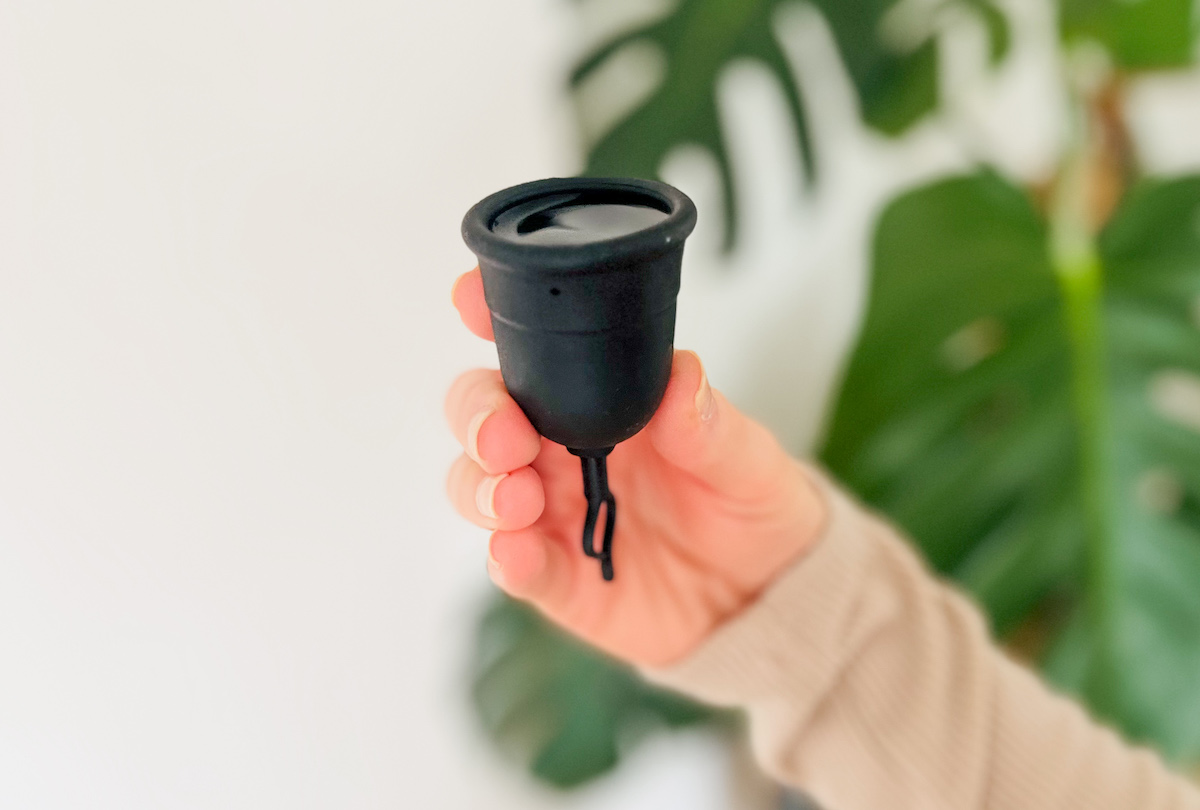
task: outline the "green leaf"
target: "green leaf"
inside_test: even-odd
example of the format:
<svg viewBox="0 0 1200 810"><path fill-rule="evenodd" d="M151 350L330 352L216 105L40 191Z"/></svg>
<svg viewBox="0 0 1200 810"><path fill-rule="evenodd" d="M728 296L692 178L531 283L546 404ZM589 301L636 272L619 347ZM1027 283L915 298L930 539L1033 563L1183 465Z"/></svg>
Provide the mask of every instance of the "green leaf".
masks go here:
<svg viewBox="0 0 1200 810"><path fill-rule="evenodd" d="M615 768L626 744L652 726L681 727L716 719L719 715L680 696L648 685L629 668L608 658L554 628L529 607L502 597L486 613L480 626L473 692L477 710L489 735L505 753L522 761L540 779L561 788L573 787Z"/></svg>
<svg viewBox="0 0 1200 810"><path fill-rule="evenodd" d="M1051 634L1046 672L1136 739L1155 743L1174 759L1200 758L1200 375L1200 334L1195 321L1200 293L1200 178L1141 184L1128 195L1099 241L1099 258L1085 274L1051 266L1045 225L1025 194L991 173L938 182L892 202L877 227L870 303L861 337L848 366L822 455L832 472L912 534L937 570L956 578L978 598L1001 635L1036 616Z"/></svg>
<svg viewBox="0 0 1200 810"><path fill-rule="evenodd" d="M738 222L730 160L724 140L716 98L718 77L732 62L749 58L767 67L780 83L787 101L809 180L814 176L815 158L812 152L805 104L788 61L773 31L778 9L796 0L678 0L672 10L660 19L617 35L584 57L571 76L572 85L579 86L625 46L649 44L659 49L666 61L665 77L648 98L589 147L586 173L594 175L623 175L653 178L670 149L688 143L706 148L715 158L723 177L726 245L734 242ZM898 0L818 0L815 4L827 20L858 94L866 122L889 135L901 132L937 106L937 48L934 36L936 7L928 10L926 19L910 20L917 41L899 45L883 34L885 17ZM946 0L980 15L990 36L994 58L1006 53L1008 46L1008 24L990 0Z"/></svg>
<svg viewBox="0 0 1200 810"><path fill-rule="evenodd" d="M1192 0L1063 0L1060 4L1060 17L1063 34L1068 41L1087 39L1097 41L1105 47L1118 67L1131 70L1182 67L1192 63L1194 51L1196 20Z"/></svg>
<svg viewBox="0 0 1200 810"><path fill-rule="evenodd" d="M1011 43L1011 38L1007 20L999 9L984 0L968 0L969 5L975 12L979 14L986 28L990 45L990 58L993 65L997 64L1005 58L1010 51Z"/></svg>

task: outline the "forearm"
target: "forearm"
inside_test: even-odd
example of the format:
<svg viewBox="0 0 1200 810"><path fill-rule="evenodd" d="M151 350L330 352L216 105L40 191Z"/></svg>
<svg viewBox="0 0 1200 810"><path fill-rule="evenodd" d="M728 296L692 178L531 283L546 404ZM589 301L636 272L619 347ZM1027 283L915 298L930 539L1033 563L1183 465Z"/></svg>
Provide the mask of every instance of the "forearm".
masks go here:
<svg viewBox="0 0 1200 810"><path fill-rule="evenodd" d="M719 629L690 658L671 668L648 673L652 678L714 703L746 708L755 749L764 766L780 780L802 787L832 810L928 808L1010 810L1077 808L1091 810L1150 810L1200 807L1200 795L1149 751L1130 749L1108 730L1093 723L1076 703L1050 692L1034 675L1005 657L992 642L981 615L965 598L933 577L894 530L869 515L817 475L829 512L824 534L811 552L767 590L754 605Z"/></svg>

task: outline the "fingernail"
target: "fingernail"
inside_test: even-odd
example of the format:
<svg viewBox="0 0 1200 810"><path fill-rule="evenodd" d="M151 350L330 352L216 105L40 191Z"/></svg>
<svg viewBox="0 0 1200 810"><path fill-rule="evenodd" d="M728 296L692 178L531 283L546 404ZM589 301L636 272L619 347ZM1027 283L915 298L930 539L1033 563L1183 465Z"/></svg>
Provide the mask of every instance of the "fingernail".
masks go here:
<svg viewBox="0 0 1200 810"><path fill-rule="evenodd" d="M716 401L712 390L702 365L701 368L701 379L698 390L695 396L695 407L702 421L706 422L712 419L715 414L716 408Z"/></svg>
<svg viewBox="0 0 1200 810"><path fill-rule="evenodd" d="M502 566L491 553L490 548L487 559L487 569L492 579L499 585L502 578Z"/></svg>
<svg viewBox="0 0 1200 810"><path fill-rule="evenodd" d="M482 479L477 488L476 497L476 505L481 514L492 519L497 519L498 515L495 506L495 494L499 483L508 477L508 472L496 475L488 476Z"/></svg>
<svg viewBox="0 0 1200 810"><path fill-rule="evenodd" d="M479 433L486 419L495 412L494 408L490 408L476 414L468 424L466 453L477 463L482 464L478 447Z"/></svg>

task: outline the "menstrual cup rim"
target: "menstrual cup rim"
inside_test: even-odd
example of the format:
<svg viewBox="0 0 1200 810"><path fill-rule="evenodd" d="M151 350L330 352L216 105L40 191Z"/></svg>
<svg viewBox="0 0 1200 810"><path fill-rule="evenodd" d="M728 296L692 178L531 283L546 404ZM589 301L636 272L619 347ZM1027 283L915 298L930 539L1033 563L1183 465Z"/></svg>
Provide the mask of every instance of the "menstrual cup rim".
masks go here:
<svg viewBox="0 0 1200 810"><path fill-rule="evenodd" d="M696 209L690 198L674 187L661 182L632 178L578 178L550 178L524 183L493 193L476 204L467 212L462 224L462 235L469 248L482 258L531 272L604 272L610 265L640 254L649 257L680 248L695 227ZM557 245L518 242L504 237L492 230L492 225L500 214L513 207L540 197L557 194L608 190L627 191L657 199L669 208L666 218L651 226L625 235L581 244Z"/></svg>

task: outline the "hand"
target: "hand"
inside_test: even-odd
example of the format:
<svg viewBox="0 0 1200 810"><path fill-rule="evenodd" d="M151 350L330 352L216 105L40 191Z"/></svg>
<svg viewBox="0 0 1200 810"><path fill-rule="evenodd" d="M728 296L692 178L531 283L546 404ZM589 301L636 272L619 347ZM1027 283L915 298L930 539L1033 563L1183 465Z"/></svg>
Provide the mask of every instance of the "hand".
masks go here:
<svg viewBox="0 0 1200 810"><path fill-rule="evenodd" d="M488 566L493 581L512 596L532 602L554 621L603 650L636 664L665 665L685 656L719 624L740 610L811 544L824 520L824 506L801 468L762 426L739 412L708 383L697 355L679 350L663 402L647 427L611 452L608 463L610 485L619 505L613 545L616 580L603 582L597 562L583 555L580 543L585 510L579 458L539 435L507 392L498 371L478 369L460 376L447 395L446 412L452 429L466 451L449 471L448 492L459 513L474 523L492 530ZM458 279L451 296L465 324L475 335L493 339L478 268Z"/></svg>

